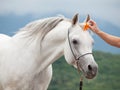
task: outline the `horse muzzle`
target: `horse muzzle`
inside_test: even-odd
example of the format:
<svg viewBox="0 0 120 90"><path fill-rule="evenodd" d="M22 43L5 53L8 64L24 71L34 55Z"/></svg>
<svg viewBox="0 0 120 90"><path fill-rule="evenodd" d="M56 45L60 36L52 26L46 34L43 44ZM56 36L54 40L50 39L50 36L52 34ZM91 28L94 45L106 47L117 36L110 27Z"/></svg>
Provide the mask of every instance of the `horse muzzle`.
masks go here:
<svg viewBox="0 0 120 90"><path fill-rule="evenodd" d="M98 65L97 64L95 65L88 65L88 69L85 73L84 71L84 74L87 79L92 79L97 75L98 69Z"/></svg>
<svg viewBox="0 0 120 90"><path fill-rule="evenodd" d="M79 62L77 65L77 68L78 70L83 72L84 76L88 79L92 79L97 75L98 69L98 65L96 63L89 65L91 64L87 65L86 65L82 67Z"/></svg>

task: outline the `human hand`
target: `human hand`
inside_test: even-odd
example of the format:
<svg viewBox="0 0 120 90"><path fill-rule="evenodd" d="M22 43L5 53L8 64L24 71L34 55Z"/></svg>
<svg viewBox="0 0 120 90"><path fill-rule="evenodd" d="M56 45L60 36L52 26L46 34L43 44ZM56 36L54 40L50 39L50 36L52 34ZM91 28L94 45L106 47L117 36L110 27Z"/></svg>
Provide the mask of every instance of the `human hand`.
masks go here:
<svg viewBox="0 0 120 90"><path fill-rule="evenodd" d="M91 20L90 19L87 23L89 24L89 28L94 32L96 33L100 30L99 29L95 21Z"/></svg>

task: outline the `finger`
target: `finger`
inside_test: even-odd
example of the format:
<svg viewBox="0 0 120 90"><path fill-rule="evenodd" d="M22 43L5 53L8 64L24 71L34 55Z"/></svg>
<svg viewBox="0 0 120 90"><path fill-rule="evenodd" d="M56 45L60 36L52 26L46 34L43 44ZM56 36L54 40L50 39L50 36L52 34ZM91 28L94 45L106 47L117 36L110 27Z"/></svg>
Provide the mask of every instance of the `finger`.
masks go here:
<svg viewBox="0 0 120 90"><path fill-rule="evenodd" d="M91 21L88 22L90 26L93 26L95 24Z"/></svg>

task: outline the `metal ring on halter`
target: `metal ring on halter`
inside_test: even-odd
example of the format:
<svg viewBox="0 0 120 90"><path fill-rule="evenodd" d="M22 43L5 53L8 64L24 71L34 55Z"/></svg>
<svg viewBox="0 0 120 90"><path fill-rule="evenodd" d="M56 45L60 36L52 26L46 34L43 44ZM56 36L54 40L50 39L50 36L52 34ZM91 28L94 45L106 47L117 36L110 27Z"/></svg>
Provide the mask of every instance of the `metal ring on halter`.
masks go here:
<svg viewBox="0 0 120 90"><path fill-rule="evenodd" d="M81 55L77 58L75 54L71 45L70 38L69 37L70 29L68 29L68 33L67 37L68 35L68 40L71 51L75 59L76 60L80 60L80 58L86 55L91 54L93 53L86 53Z"/></svg>

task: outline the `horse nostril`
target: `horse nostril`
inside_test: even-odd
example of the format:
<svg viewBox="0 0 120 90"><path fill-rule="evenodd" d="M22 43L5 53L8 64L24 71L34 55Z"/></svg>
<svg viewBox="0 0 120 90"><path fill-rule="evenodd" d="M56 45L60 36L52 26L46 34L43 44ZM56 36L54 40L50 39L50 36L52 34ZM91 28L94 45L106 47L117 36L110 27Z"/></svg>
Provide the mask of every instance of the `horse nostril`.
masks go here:
<svg viewBox="0 0 120 90"><path fill-rule="evenodd" d="M88 70L91 71L92 71L92 66L90 65L88 65Z"/></svg>

